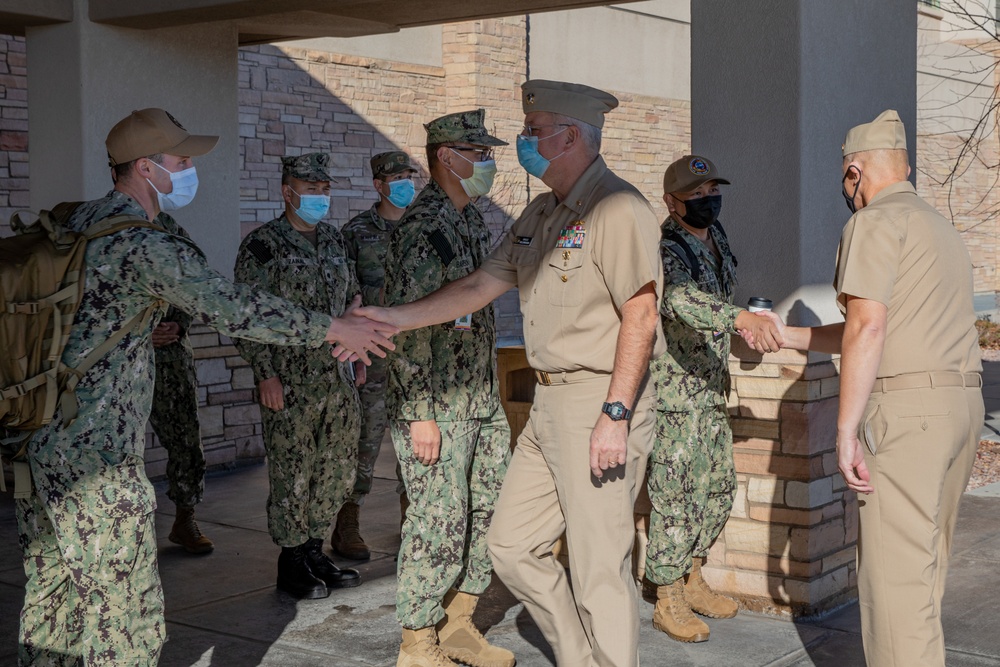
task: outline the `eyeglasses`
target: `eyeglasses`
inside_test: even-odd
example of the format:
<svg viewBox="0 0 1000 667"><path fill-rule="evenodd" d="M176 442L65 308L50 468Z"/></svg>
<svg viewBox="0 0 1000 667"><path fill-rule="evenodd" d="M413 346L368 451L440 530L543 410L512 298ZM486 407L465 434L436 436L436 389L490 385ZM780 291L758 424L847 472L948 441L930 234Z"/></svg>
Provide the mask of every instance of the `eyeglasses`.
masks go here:
<svg viewBox="0 0 1000 667"><path fill-rule="evenodd" d="M464 152L477 153L477 159L472 160L482 162L493 159L494 152L492 148L480 148L456 146L448 146L453 150Z"/></svg>
<svg viewBox="0 0 1000 667"><path fill-rule="evenodd" d="M528 137L537 136L538 131L544 128L561 127L571 127L571 124L551 124L532 126L526 124L523 126L521 134Z"/></svg>

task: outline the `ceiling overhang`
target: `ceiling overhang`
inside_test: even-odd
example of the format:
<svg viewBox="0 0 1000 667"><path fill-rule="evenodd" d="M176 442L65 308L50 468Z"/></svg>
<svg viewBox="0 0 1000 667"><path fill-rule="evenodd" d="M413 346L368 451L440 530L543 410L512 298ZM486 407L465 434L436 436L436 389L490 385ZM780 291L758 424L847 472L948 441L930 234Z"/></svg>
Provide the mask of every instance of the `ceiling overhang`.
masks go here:
<svg viewBox="0 0 1000 667"><path fill-rule="evenodd" d="M394 32L403 28L460 21L611 4L593 0L480 0L461 2L453 0L332 0L167 0L89 0L89 18L94 22L136 29L151 29L226 21L235 21L243 44L313 37L349 37Z"/></svg>

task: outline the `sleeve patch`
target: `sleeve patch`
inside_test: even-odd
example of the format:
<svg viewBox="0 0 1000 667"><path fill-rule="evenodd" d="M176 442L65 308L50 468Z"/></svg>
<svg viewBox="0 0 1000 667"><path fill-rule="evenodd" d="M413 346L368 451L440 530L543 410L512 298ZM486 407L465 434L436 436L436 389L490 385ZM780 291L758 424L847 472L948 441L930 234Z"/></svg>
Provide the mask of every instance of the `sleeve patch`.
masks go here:
<svg viewBox="0 0 1000 667"><path fill-rule="evenodd" d="M254 239L247 244L247 250L262 264L268 264L273 258L273 254L266 244L259 239Z"/></svg>
<svg viewBox="0 0 1000 667"><path fill-rule="evenodd" d="M439 229L428 235L429 240L446 268L453 261L456 255L445 235Z"/></svg>

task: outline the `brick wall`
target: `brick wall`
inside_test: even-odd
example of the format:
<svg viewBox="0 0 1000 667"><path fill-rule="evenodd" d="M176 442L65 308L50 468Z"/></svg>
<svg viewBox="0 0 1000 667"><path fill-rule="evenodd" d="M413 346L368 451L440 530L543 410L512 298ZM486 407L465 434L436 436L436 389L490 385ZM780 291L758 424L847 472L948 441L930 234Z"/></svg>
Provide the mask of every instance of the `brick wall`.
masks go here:
<svg viewBox="0 0 1000 667"><path fill-rule="evenodd" d="M8 220L13 211L28 207L28 119L26 49L24 38L19 37L1 36L0 41L0 237L9 233Z"/></svg>

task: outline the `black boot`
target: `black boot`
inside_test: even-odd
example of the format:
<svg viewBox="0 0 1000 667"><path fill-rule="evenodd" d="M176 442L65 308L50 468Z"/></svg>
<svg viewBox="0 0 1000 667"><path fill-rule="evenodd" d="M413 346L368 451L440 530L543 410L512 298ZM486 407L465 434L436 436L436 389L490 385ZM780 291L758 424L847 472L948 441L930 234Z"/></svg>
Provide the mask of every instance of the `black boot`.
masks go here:
<svg viewBox="0 0 1000 667"><path fill-rule="evenodd" d="M358 570L347 568L338 568L334 563L322 550L323 538L309 539L305 546L308 565L313 575L325 582L327 588L346 588L358 586L362 583Z"/></svg>
<svg viewBox="0 0 1000 667"><path fill-rule="evenodd" d="M278 560L278 569L277 588L298 598L309 599L319 599L329 597L329 592L323 580L314 575L307 561L306 545L300 545L296 547L282 547L281 553Z"/></svg>

